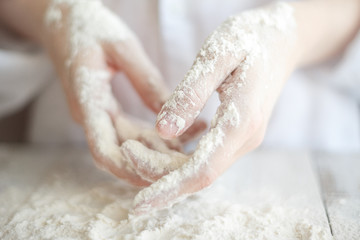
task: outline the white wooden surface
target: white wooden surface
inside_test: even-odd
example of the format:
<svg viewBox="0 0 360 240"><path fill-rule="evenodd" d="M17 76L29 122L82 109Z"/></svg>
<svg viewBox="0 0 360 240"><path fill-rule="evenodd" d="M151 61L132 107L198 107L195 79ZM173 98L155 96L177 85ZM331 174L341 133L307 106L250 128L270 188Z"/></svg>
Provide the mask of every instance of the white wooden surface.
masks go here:
<svg viewBox="0 0 360 240"><path fill-rule="evenodd" d="M351 155L345 155L315 154L314 158L318 167L319 177L321 184L324 202L332 232L335 239L342 240L353 239L355 240L360 239L360 156L355 154Z"/></svg>
<svg viewBox="0 0 360 240"><path fill-rule="evenodd" d="M3 146L0 149L0 226L4 226L8 222L11 217L27 198L41 182L42 178L53 162L47 159L52 159L52 152L39 150L40 149L32 148L12 147L10 148ZM22 194L18 194L18 189L21 189ZM31 159L36 159L36 161L31 161Z"/></svg>
<svg viewBox="0 0 360 240"><path fill-rule="evenodd" d="M294 152L290 153L278 151L267 151L263 150L252 153L244 157L232 166L217 182L216 186L224 186L223 195L224 199L251 205L263 205L267 203L290 207L305 211L312 211L314 218L310 220L330 232L330 227L324 206L326 206L334 235L339 239L357 239L359 216L358 212L354 212L359 203L359 164L353 167L346 168L338 161L329 167L326 163L327 158L318 156L315 165L311 155L304 152ZM4 146L0 148L0 238L6 237L6 233L1 233L2 226L6 226L12 219L19 209L23 209L26 204L36 204L36 199L31 199L32 193L41 191L42 186L52 184L51 180L53 175L66 176L64 180L69 188L66 196L56 196L56 185L53 191L47 194L54 196L46 196L49 201L58 197L71 197L71 186L80 186L83 191L101 188L102 184L113 184L120 181L95 168L91 158L86 149L45 149L28 147ZM349 228L337 227L338 217L354 224ZM328 181L327 176L332 176L337 185L331 184L326 185ZM347 159L346 164L355 164L357 157ZM130 192L127 200L129 205L132 198L136 192ZM340 175L333 172L344 167ZM235 191L237 199L232 199L232 195ZM319 179L321 179L322 190L319 185ZM317 175L318 170L321 174L321 178ZM338 211L347 212L339 215ZM343 173L352 172L352 175ZM326 205L322 204L324 198Z"/></svg>

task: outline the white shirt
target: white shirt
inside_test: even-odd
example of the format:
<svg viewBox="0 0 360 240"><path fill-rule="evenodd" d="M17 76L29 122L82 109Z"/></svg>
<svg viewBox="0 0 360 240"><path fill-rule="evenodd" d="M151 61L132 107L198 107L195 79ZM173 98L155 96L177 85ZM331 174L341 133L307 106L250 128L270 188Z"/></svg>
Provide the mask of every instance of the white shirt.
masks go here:
<svg viewBox="0 0 360 240"><path fill-rule="evenodd" d="M331 151L360 151L360 116L359 112L360 78L360 33L357 38L351 44L340 60L329 68L324 66L310 72L297 72L293 74L287 83L274 110L263 145L280 148L307 148ZM154 63L160 69L171 91L181 81L186 72L190 68L198 50L207 36L230 15L238 13L243 10L259 6L270 1L250 1L228 0L222 1L208 0L104 0L111 10L120 16L137 35L142 42L146 51ZM37 52L31 52L16 50L9 51L0 49L0 83L4 86L0 93L0 97L8 92L6 88L14 89L14 100L7 99L7 105L13 101L13 110L24 104L41 89L45 82L49 83L37 98L33 111L29 139L34 142L51 143L63 143L74 142L86 144L80 127L73 123L68 112L64 96L58 80L56 82L54 73L50 76L42 74L50 71L51 67L44 63L44 57ZM134 115L153 122L156 118L150 111L146 109L128 82L121 80L124 76L120 74L114 81L115 90L124 110ZM215 112L218 101L214 96L208 103L201 116L209 120ZM6 104L0 99L0 116L5 113ZM18 73L28 76L26 82ZM5 67L8 72L2 72ZM25 87L19 89L19 84ZM22 67L16 67L21 63ZM43 60L33 60L39 58Z"/></svg>

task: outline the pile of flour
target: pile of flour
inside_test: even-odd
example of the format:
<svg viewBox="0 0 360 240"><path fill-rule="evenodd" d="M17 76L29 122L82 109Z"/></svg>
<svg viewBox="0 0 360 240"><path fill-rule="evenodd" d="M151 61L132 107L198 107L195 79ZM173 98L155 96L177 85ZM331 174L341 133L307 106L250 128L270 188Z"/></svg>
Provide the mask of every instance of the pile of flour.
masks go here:
<svg viewBox="0 0 360 240"><path fill-rule="evenodd" d="M2 239L92 239L96 240L103 239L242 239L246 240L259 239L330 239L325 230L313 223L311 211L303 212L295 209L272 205L260 207L253 207L220 200L215 196L218 194L215 188L203 195L194 196L168 209L140 216L128 216L136 190L114 182L108 185L89 188L74 184L66 175L58 175L53 177L49 183L36 190L26 202L16 213L3 229Z"/></svg>
<svg viewBox="0 0 360 240"><path fill-rule="evenodd" d="M240 239L244 240L275 239L327 240L332 239L325 223L315 219L320 219L314 209L292 206L283 201L273 201L273 192L256 198L261 200L261 204L253 205L243 201L246 197L244 191L232 189L234 180L242 166L228 173L211 188L174 205L171 209L166 209L139 216L129 215L134 197L139 190L124 183L95 168L90 156L83 157L78 154L72 156L66 153L60 154L54 153L53 157L49 156L41 158L22 161L13 161L6 166L0 175L2 187L0 193L0 222L1 226L0 239L6 240L19 239L91 239L95 240L104 239L206 239ZM42 174L35 174L40 168L44 169ZM34 179L40 176L40 180L36 185ZM47 164L52 167L41 167ZM253 191L247 195L254 195Z"/></svg>

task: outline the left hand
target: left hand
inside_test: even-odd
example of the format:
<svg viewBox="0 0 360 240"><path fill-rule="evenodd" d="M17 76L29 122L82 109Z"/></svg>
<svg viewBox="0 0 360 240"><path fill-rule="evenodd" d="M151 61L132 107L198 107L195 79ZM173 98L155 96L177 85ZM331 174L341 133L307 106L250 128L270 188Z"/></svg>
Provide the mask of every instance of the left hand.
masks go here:
<svg viewBox="0 0 360 240"><path fill-rule="evenodd" d="M160 138L153 128L147 126L139 120L127 115L121 108L131 101L119 102L114 94L112 82L119 72L124 73L146 106L155 113L159 112L168 95L167 89L160 73L147 56L139 40L121 19L104 6L100 0L60 2L53 0L48 0L49 5L45 15L47 22L46 28L41 32L43 44L55 66L61 80L70 111L75 121L82 125L86 135L89 147L97 166L134 185L141 186L146 186L168 172L177 168L183 164L187 157L181 153L183 143L193 135L204 128L204 123L195 124L182 139L165 140ZM151 169L152 165L142 164L145 160L155 165L158 160L165 164L163 168L145 175L144 168ZM143 162L138 162L139 158L143 159Z"/></svg>

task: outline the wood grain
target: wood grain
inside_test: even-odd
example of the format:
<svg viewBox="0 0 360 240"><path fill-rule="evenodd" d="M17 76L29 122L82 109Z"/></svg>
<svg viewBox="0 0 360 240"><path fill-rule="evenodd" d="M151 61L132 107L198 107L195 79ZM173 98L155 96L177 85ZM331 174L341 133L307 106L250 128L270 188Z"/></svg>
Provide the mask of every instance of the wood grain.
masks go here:
<svg viewBox="0 0 360 240"><path fill-rule="evenodd" d="M12 146L14 147L0 147L0 227L12 220L17 212L40 204L35 196L44 196L43 202L59 201L64 198L72 198L80 193L75 189L80 189L84 192L91 191L95 188L101 189L102 184L118 186L119 180L97 169L92 161L87 149L61 148L48 149ZM287 152L281 151L259 150L239 159L216 183L217 190L223 200L245 205L262 207L267 204L271 206L279 206L284 209L294 209L301 212L309 212L313 217L307 220L308 224L320 227L330 235L330 231L315 169L312 163L311 156L305 152ZM57 191L61 186L56 185L55 177L62 177L67 190L60 197ZM131 204L132 198L135 193L131 192L127 204ZM11 197L12 188L16 190L15 195ZM101 202L97 206L101 209Z"/></svg>
<svg viewBox="0 0 360 240"><path fill-rule="evenodd" d="M313 156L317 165L322 189L324 202L327 212L331 228L335 239L342 240L360 240L360 156L356 154L350 155L341 155L318 153Z"/></svg>

